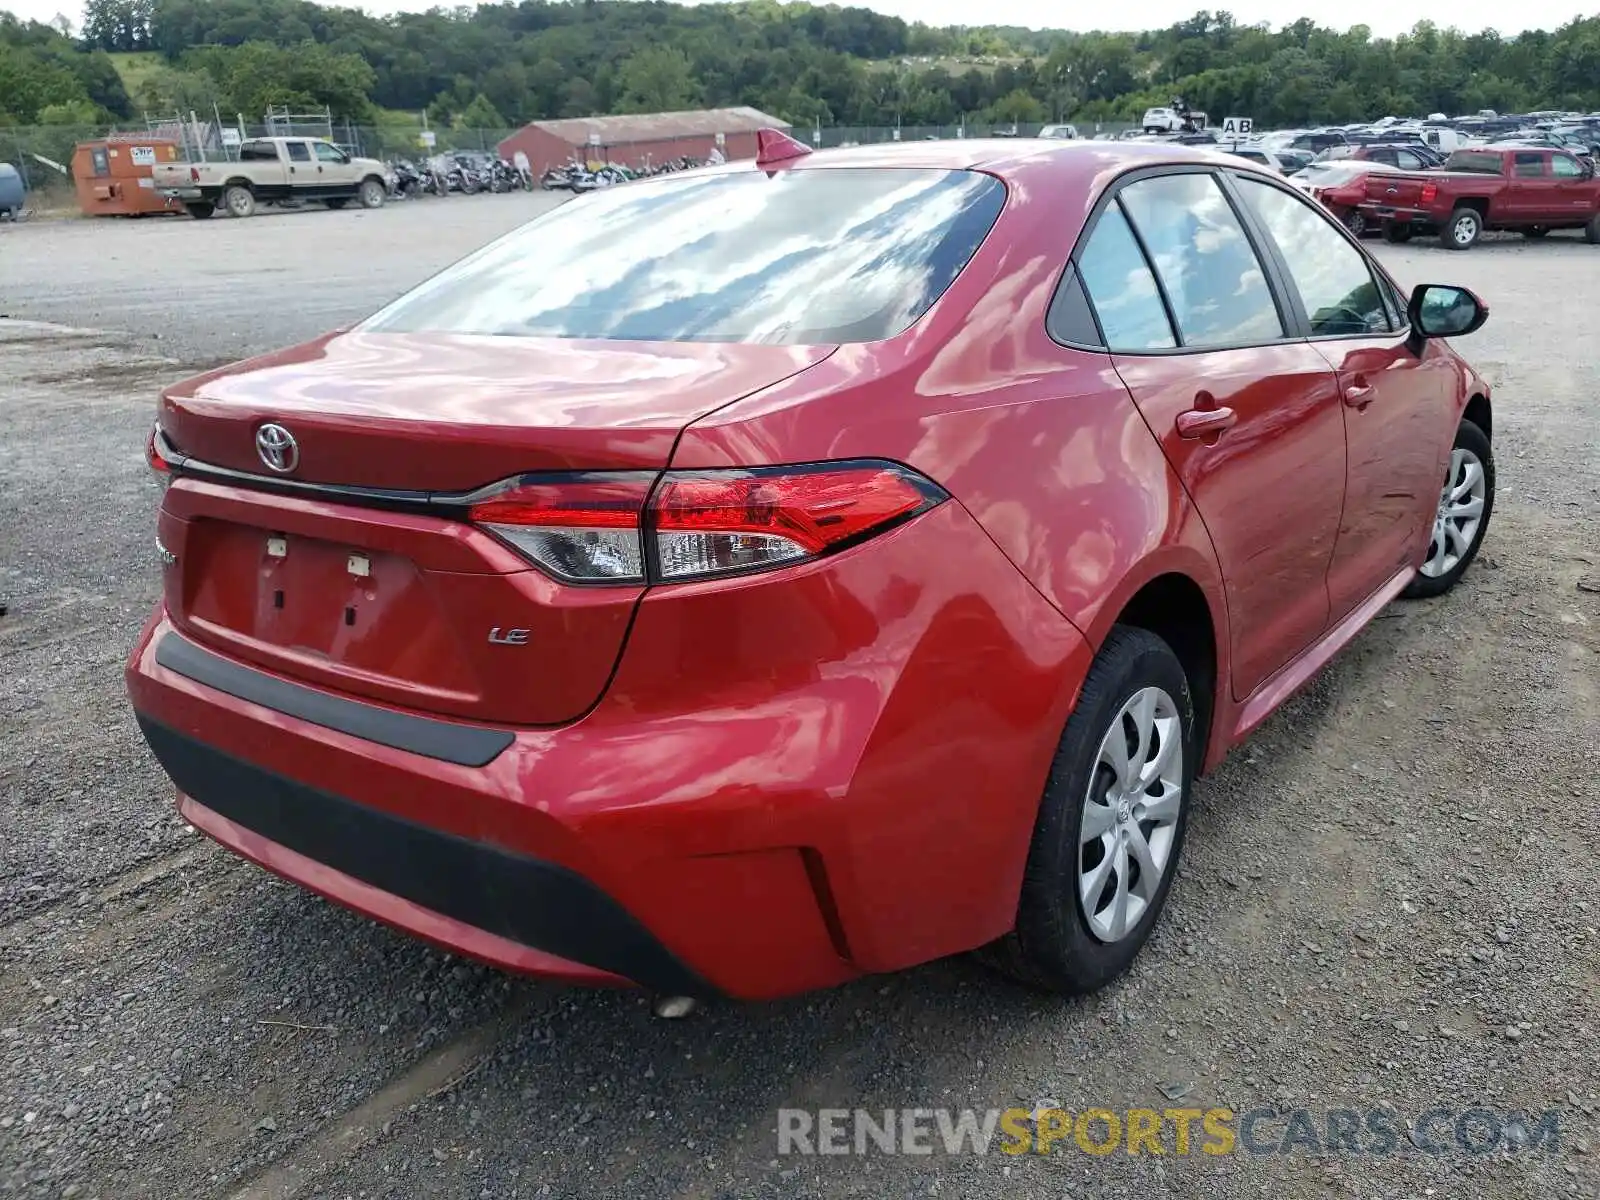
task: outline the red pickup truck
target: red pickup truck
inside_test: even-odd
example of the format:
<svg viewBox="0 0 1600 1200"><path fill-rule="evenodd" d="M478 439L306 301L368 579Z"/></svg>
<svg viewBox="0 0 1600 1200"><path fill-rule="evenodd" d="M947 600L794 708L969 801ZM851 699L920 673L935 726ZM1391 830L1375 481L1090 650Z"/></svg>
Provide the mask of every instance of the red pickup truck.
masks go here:
<svg viewBox="0 0 1600 1200"><path fill-rule="evenodd" d="M1516 230L1533 239L1554 229L1583 228L1590 243L1600 243L1600 183L1591 160L1545 146L1489 146L1455 150L1439 169L1419 172L1373 174L1367 178L1364 201L1358 206L1368 225L1380 226L1389 241L1407 241L1415 231L1436 232L1446 249L1467 250L1489 229Z"/></svg>

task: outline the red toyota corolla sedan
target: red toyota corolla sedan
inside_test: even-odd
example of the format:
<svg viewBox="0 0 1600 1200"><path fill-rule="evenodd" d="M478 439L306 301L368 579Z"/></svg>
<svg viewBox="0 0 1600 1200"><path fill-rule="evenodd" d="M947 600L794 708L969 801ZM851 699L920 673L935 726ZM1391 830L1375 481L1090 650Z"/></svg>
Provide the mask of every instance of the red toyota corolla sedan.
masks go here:
<svg viewBox="0 0 1600 1200"><path fill-rule="evenodd" d="M1439 339L1478 328L1486 310L1468 291L1433 285L1407 295L1325 213L1290 185L1241 161L1165 145L1007 141L909 144L820 153L765 135L762 160L619 187L575 200L473 255L348 331L194 378L164 393L148 453L167 484L158 523L165 592L126 671L133 707L192 824L265 868L437 944L519 972L689 996L777 997L976 948L1026 982L1069 993L1097 988L1129 965L1163 908L1182 848L1190 787L1398 595L1438 595L1459 580L1481 543L1495 498L1489 388Z"/></svg>

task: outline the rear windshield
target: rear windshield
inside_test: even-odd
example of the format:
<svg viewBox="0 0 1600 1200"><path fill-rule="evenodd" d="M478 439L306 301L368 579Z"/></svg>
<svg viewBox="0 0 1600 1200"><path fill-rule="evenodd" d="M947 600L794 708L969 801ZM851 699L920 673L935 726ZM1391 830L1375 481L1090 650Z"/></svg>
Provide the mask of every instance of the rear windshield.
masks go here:
<svg viewBox="0 0 1600 1200"><path fill-rule="evenodd" d="M1503 158L1499 152L1479 152L1458 150L1451 153L1444 165L1446 170L1498 175L1502 173Z"/></svg>
<svg viewBox="0 0 1600 1200"><path fill-rule="evenodd" d="M692 175L619 187L581 196L492 244L380 311L361 328L385 332L440 332L598 339L759 342L772 344L847 343L880 340L903 331L932 305L961 271L999 216L1005 187L991 176L966 171L833 168Z"/></svg>

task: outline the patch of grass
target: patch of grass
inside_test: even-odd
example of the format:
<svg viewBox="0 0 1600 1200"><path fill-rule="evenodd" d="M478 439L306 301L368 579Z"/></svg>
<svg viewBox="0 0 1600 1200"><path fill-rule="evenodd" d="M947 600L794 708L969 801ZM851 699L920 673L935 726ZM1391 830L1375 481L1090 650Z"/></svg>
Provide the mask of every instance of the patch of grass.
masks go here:
<svg viewBox="0 0 1600 1200"><path fill-rule="evenodd" d="M159 52L146 51L141 52L111 52L109 56L122 81L124 88L137 105L142 84L165 63Z"/></svg>

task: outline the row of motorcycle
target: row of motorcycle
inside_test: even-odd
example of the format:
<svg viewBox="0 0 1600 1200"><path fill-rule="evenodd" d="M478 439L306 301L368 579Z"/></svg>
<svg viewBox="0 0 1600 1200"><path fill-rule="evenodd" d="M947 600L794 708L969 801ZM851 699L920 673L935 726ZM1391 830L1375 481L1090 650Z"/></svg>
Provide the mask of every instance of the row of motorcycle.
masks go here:
<svg viewBox="0 0 1600 1200"><path fill-rule="evenodd" d="M637 167L607 162L597 167L578 161L548 169L540 179L540 186L545 190L590 191L635 179L651 177L691 169L703 165L701 161L687 156L682 156L657 163L649 160Z"/></svg>
<svg viewBox="0 0 1600 1200"><path fill-rule="evenodd" d="M391 199L412 199L427 196L444 196L454 193L473 195L481 192L502 193L520 190L531 191L534 186L532 175L505 159L464 155L441 155L418 162L408 159L393 159L387 164Z"/></svg>
<svg viewBox="0 0 1600 1200"><path fill-rule="evenodd" d="M398 157L387 162L391 199L404 199L457 194L499 193L535 190L533 172L520 168L507 159L462 153L437 155L419 162ZM682 156L658 162L648 161L636 167L608 162L598 166L575 160L567 165L550 168L537 182L545 190L585 192L631 180L688 170L705 164L699 159Z"/></svg>

